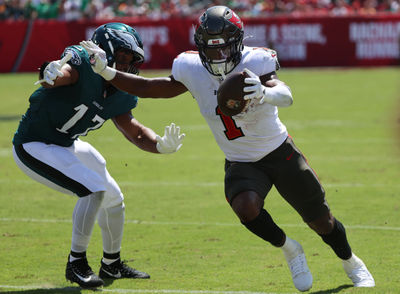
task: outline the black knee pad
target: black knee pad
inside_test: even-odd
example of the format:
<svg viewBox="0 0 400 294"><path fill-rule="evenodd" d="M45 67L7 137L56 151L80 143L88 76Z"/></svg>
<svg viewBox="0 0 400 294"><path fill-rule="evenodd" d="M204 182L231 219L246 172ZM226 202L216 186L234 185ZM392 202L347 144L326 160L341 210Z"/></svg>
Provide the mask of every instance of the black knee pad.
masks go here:
<svg viewBox="0 0 400 294"><path fill-rule="evenodd" d="M269 214L265 209L261 209L260 213L255 219L251 221L246 223L242 223L245 227L253 233L266 241L270 242L273 245L278 247L281 246L285 235L283 231L275 224L272 218Z"/></svg>

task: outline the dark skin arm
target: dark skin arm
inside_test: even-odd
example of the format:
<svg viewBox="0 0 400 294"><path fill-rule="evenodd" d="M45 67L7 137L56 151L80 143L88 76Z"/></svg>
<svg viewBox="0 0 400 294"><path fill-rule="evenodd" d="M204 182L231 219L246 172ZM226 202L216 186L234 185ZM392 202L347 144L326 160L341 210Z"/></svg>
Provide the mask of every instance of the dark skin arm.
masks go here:
<svg viewBox="0 0 400 294"><path fill-rule="evenodd" d="M112 85L122 90L134 95L138 96L142 98L169 98L177 96L189 90L181 83L175 80L174 80L172 76L166 77L151 78L147 78L135 75L117 71L116 77L110 81Z"/></svg>
<svg viewBox="0 0 400 294"><path fill-rule="evenodd" d="M184 93L189 90L181 82L177 81L171 76L167 77L147 78L119 71L117 71L115 78L110 81L112 85L131 94L144 98L171 98ZM260 79L265 86L272 87L283 82L278 79L276 72L271 72L271 73L261 76Z"/></svg>
<svg viewBox="0 0 400 294"><path fill-rule="evenodd" d="M260 76L260 80L262 84L268 87L273 87L279 84L284 84L284 82L280 81L275 71L272 72L262 76Z"/></svg>
<svg viewBox="0 0 400 294"><path fill-rule="evenodd" d="M159 153L156 148L157 141L156 140L156 133L152 130L144 126L135 119L129 110L129 112L117 116L111 119L117 128L125 137L129 141L141 149L150 152L155 153Z"/></svg>

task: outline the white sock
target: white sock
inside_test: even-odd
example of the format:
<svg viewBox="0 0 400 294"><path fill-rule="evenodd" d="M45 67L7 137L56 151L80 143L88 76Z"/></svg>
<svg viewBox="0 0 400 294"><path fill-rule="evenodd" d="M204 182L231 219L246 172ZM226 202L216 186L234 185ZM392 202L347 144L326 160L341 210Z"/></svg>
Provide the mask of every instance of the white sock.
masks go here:
<svg viewBox="0 0 400 294"><path fill-rule="evenodd" d="M287 236L286 237L285 243L282 245L281 249L285 251L293 251L298 248L297 247L296 241L292 239Z"/></svg>
<svg viewBox="0 0 400 294"><path fill-rule="evenodd" d="M72 262L76 260L82 259L84 257L74 257L71 255L69 255L69 262Z"/></svg>
<svg viewBox="0 0 400 294"><path fill-rule="evenodd" d="M283 251L285 255L286 256L292 258L296 257L299 253L298 251L300 244L296 241L286 236L286 238L285 242L282 247L280 247Z"/></svg>
<svg viewBox="0 0 400 294"><path fill-rule="evenodd" d="M108 265L118 260L119 260L119 258L117 259L110 259L103 257L102 260L102 262L106 264L107 265Z"/></svg>
<svg viewBox="0 0 400 294"><path fill-rule="evenodd" d="M360 267L360 262L361 260L356 256L355 256L353 252L352 255L349 259L345 260L341 260L343 261L343 265L347 268L355 268Z"/></svg>

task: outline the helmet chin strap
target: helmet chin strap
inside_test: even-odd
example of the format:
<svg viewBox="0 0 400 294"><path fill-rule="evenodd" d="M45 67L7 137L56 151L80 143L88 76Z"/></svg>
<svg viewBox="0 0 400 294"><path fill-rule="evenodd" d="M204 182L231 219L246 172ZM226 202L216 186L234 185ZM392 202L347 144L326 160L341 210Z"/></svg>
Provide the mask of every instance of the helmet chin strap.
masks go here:
<svg viewBox="0 0 400 294"><path fill-rule="evenodd" d="M226 78L225 72L224 71L222 63L221 65L219 65L217 69L218 69L218 71L221 75L223 80L227 79Z"/></svg>

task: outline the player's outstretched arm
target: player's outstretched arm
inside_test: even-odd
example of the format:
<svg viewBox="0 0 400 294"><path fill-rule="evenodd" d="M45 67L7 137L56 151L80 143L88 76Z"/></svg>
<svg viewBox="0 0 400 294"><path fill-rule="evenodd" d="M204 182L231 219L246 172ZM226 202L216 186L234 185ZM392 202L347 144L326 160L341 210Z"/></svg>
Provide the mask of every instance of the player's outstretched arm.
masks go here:
<svg viewBox="0 0 400 294"><path fill-rule="evenodd" d="M151 129L146 127L133 118L130 112L124 114L114 117L113 121L116 126L124 135L128 140L143 150L154 153L173 153L177 151L181 148L183 139L186 136L180 132L180 128L173 123L165 128L165 132L162 138Z"/></svg>
<svg viewBox="0 0 400 294"><path fill-rule="evenodd" d="M75 70L69 65L67 63L72 57L72 53L68 53L60 60L56 60L49 63L49 62L44 63L40 68L39 79L34 85L40 84L46 88L51 88L68 85L75 83L78 79L79 75L77 71Z"/></svg>
<svg viewBox="0 0 400 294"><path fill-rule="evenodd" d="M243 97L245 100L252 99L260 99L259 103L261 104L265 102L276 106L283 107L291 106L293 102L293 98L289 87L285 85L282 81L280 81L275 78L266 82L267 87L261 83L260 78L255 74L246 68L244 71L249 77L245 78L245 86L242 91L249 93ZM273 78L276 76L272 76Z"/></svg>
<svg viewBox="0 0 400 294"><path fill-rule="evenodd" d="M181 148L183 139L184 139L185 135L180 133L180 127L175 125L174 123L171 123L171 125L165 127L165 131L163 137L160 137L158 134L156 137L157 142L156 147L159 153L173 153L177 151Z"/></svg>
<svg viewBox="0 0 400 294"><path fill-rule="evenodd" d="M142 98L172 98L184 93L188 91L186 87L181 83L175 80L171 77L165 77L147 78L128 73L117 71L116 75L114 79L110 81L114 86L124 91Z"/></svg>
<svg viewBox="0 0 400 294"><path fill-rule="evenodd" d="M169 98L177 96L187 91L187 88L181 83L170 77L148 78L141 77L133 74L122 72L108 66L105 52L99 47L91 41L83 41L79 43L88 53L91 57L91 62L93 71L101 76L119 89L142 98L152 97L153 98Z"/></svg>

